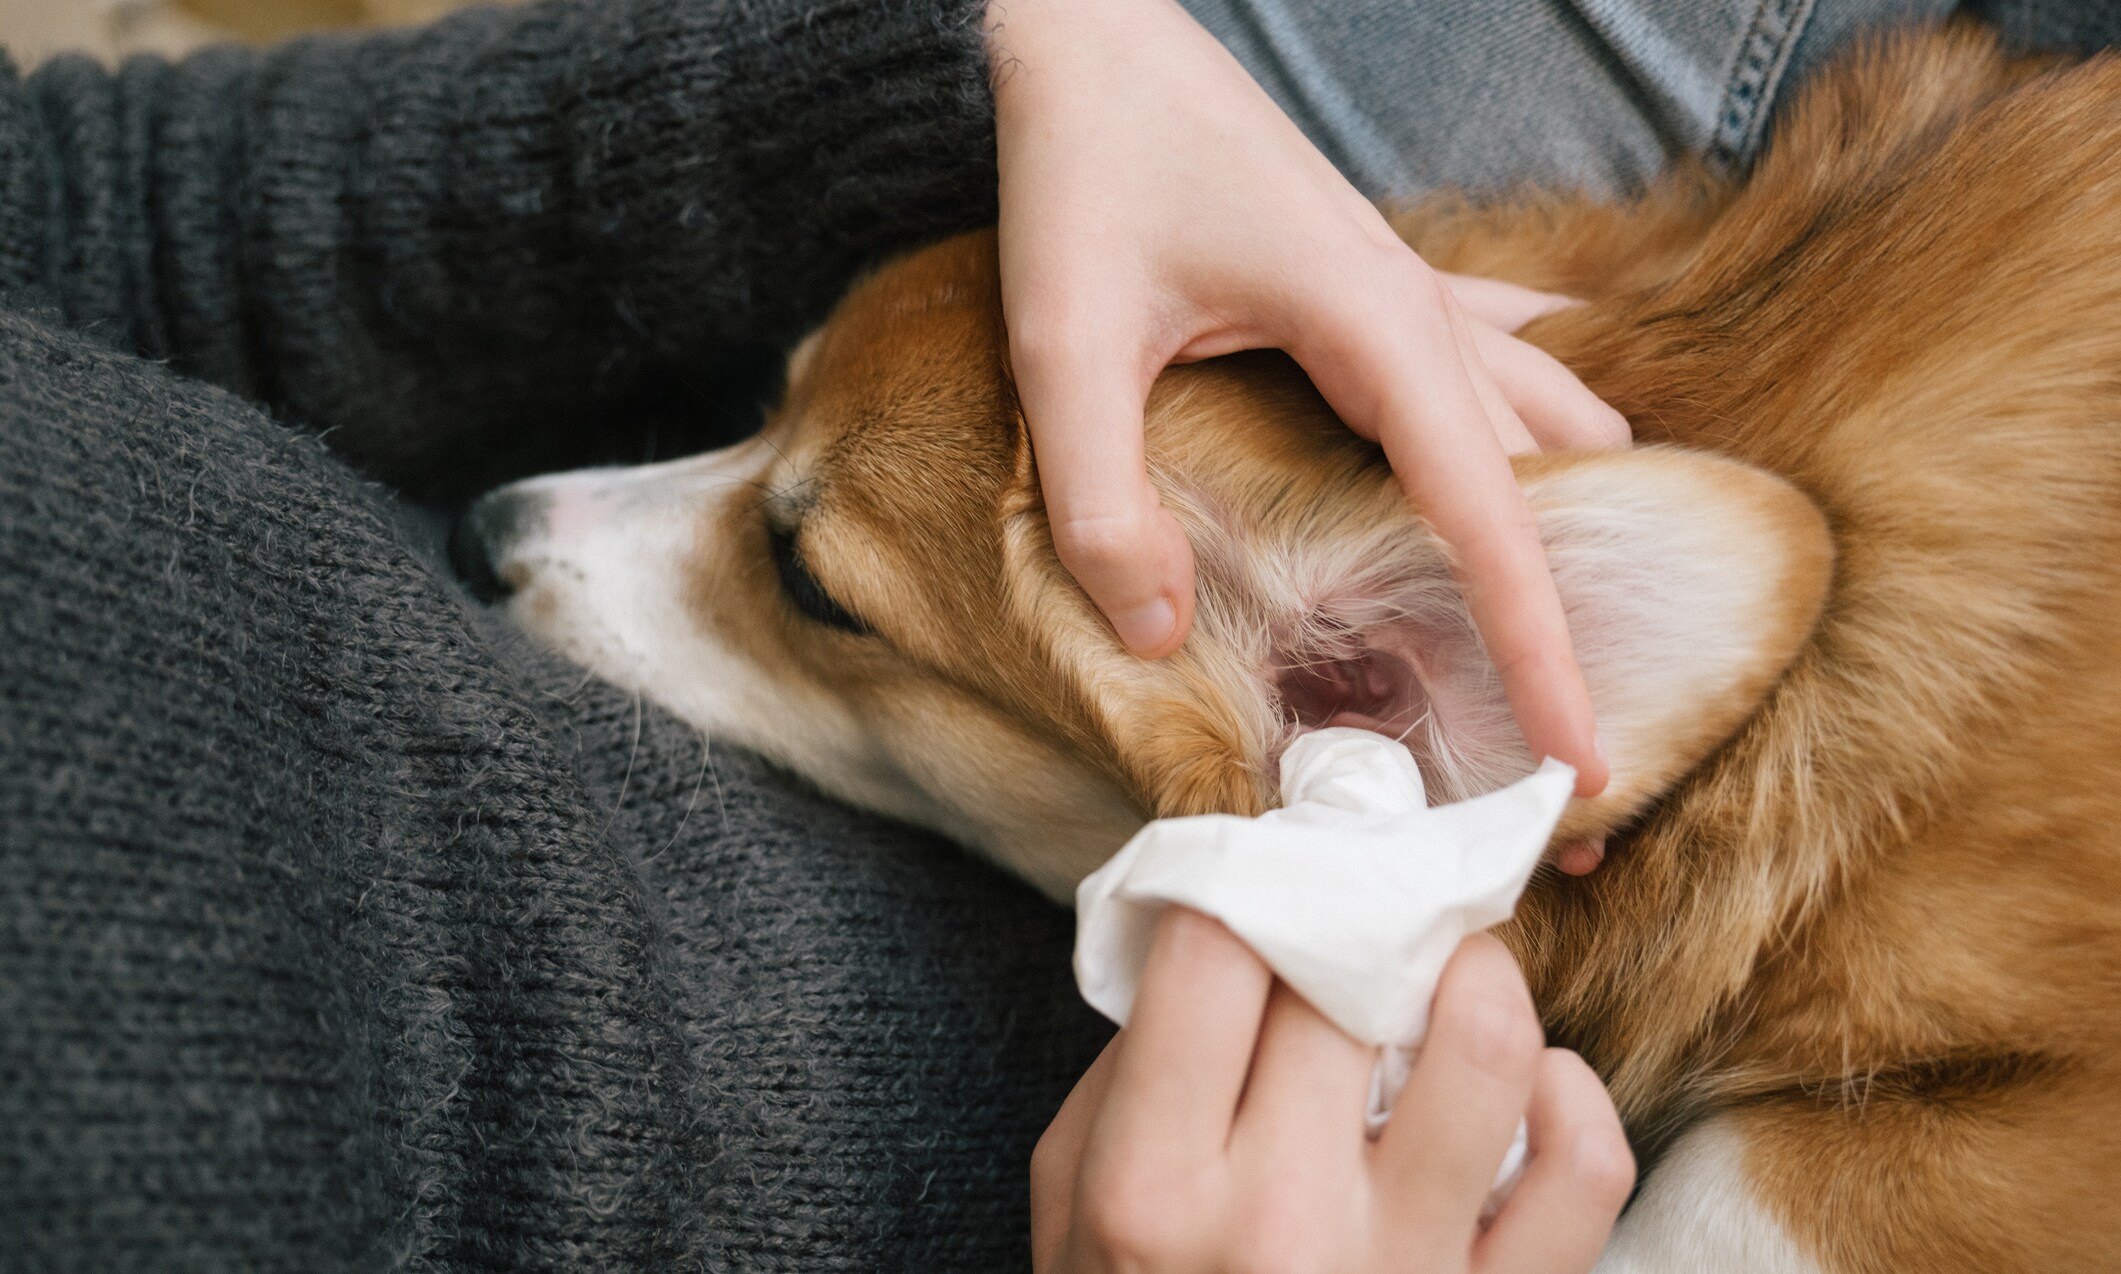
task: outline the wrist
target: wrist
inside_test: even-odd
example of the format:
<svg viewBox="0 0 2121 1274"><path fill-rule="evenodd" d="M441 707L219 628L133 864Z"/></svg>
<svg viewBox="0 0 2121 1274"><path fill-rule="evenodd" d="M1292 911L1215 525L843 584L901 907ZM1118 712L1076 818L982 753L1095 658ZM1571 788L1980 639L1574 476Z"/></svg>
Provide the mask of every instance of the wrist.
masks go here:
<svg viewBox="0 0 2121 1274"><path fill-rule="evenodd" d="M1199 29L1175 0L988 0L981 22L997 104L1047 86L1077 83L1115 62L1125 62L1131 52L1157 48L1171 37L1171 22Z"/></svg>

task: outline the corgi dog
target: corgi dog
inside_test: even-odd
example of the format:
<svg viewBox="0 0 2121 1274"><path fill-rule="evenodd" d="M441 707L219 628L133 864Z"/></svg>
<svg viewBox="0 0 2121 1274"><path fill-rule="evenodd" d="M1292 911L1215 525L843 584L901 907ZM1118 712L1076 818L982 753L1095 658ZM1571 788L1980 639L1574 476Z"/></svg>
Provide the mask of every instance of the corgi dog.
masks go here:
<svg viewBox="0 0 2121 1274"><path fill-rule="evenodd" d="M2121 600L2121 60L2014 61L1975 27L1876 39L1812 80L1742 184L1682 171L1629 204L1529 195L1490 205L1434 199L1394 223L1429 263L1586 299L1524 330L1634 424L1635 450L1517 459L1567 613L1614 775L1606 793L1570 807L1555 843L1610 833L1606 865L1581 879L1543 871L1502 933L1522 963L1552 1040L1579 1050L1606 1079L1647 1172L1599 1267L1610 1274L2121 1270ZM1259 351L1168 370L1145 413L1151 475L1198 552L1198 617L1182 651L1154 664L1128 656L1055 558L1008 369L991 232L918 251L865 279L790 359L786 400L755 441L671 464L535 478L486 497L465 520L466 543L518 622L591 669L857 803L942 830L1061 898L1150 817L1270 808L1277 755L1301 730L1357 722L1404 740L1438 800L1486 791L1532 768L1441 550L1372 447L1346 432L1287 358Z"/></svg>

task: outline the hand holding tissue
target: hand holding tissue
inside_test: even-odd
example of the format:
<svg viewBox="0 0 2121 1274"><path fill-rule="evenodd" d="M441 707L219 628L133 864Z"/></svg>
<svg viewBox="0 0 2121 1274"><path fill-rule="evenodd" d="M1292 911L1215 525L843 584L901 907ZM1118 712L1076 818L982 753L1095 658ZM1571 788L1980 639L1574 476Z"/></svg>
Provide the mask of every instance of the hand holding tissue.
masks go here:
<svg viewBox="0 0 2121 1274"><path fill-rule="evenodd" d="M1508 919L1573 790L1574 770L1553 759L1516 784L1468 801L1430 808L1417 764L1401 743L1369 731L1330 727L1296 738L1280 758L1282 807L1255 818L1213 815L1153 821L1078 888L1075 972L1089 1004L1122 1026L1128 1019L1159 912L1175 903L1217 918L1287 984L1345 1032L1381 1050L1367 1111L1372 1136L1381 1129L1426 1030L1430 1004L1444 966L1462 938ZM1522 1155L1522 1129L1498 1182L1514 1177Z"/></svg>

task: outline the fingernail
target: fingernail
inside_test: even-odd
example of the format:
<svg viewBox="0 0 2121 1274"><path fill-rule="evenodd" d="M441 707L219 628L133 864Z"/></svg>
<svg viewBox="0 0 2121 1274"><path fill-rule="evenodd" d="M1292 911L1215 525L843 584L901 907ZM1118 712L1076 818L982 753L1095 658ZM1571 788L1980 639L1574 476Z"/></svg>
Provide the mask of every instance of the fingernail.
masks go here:
<svg viewBox="0 0 2121 1274"><path fill-rule="evenodd" d="M1118 614L1112 620L1115 630L1122 641L1129 649L1137 652L1159 649L1169 638L1176 624L1176 610L1167 599L1160 597L1144 605Z"/></svg>

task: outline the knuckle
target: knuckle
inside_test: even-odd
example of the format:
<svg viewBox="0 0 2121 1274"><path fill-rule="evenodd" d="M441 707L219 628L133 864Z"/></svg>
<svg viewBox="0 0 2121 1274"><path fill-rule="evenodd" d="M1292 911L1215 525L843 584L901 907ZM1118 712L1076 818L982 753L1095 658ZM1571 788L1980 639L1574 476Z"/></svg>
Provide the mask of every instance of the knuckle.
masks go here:
<svg viewBox="0 0 2121 1274"><path fill-rule="evenodd" d="M1492 659L1504 684L1539 683L1550 685L1571 675L1567 657L1568 649L1566 632L1558 634L1549 631L1527 631L1499 637L1494 644L1504 649Z"/></svg>
<svg viewBox="0 0 2121 1274"><path fill-rule="evenodd" d="M1529 1074L1543 1048L1543 1033L1515 963L1498 941L1490 940L1467 944L1455 966L1456 977L1449 980L1444 1010L1457 1028L1458 1046L1465 1058L1478 1069L1496 1075Z"/></svg>
<svg viewBox="0 0 2121 1274"><path fill-rule="evenodd" d="M1311 1258L1307 1250L1283 1245L1262 1245L1255 1241L1248 1241L1224 1263L1227 1274L1313 1274L1325 1268L1316 1260Z"/></svg>
<svg viewBox="0 0 2121 1274"><path fill-rule="evenodd" d="M1501 939L1489 932L1482 931L1469 936L1462 941L1446 971L1446 985L1455 991L1491 998L1512 996L1528 1006L1528 993L1515 958Z"/></svg>
<svg viewBox="0 0 2121 1274"><path fill-rule="evenodd" d="M1064 297L1055 296L1031 307L1020 307L1008 313L1008 344L1012 363L1021 371L1025 368L1056 368L1072 365L1096 347L1104 330L1082 306L1071 303Z"/></svg>
<svg viewBox="0 0 2121 1274"><path fill-rule="evenodd" d="M1632 1192L1636 1181L1637 1167L1632 1151L1618 1128L1601 1128L1578 1141L1571 1153L1583 1198L1602 1211L1618 1212Z"/></svg>
<svg viewBox="0 0 2121 1274"><path fill-rule="evenodd" d="M1597 408L1587 413L1584 428L1589 441L1595 446L1609 448L1627 446L1632 440L1632 429L1626 418L1616 410L1602 404Z"/></svg>
<svg viewBox="0 0 2121 1274"><path fill-rule="evenodd" d="M1190 962L1222 953L1236 940L1220 920L1189 907L1178 906L1167 909L1167 918L1159 922L1169 927L1167 939L1175 956Z"/></svg>
<svg viewBox="0 0 2121 1274"><path fill-rule="evenodd" d="M1229 1274L1312 1274L1324 1270L1329 1247L1324 1236L1302 1209L1291 1206L1282 1198L1255 1198L1243 1211L1244 1221L1233 1230L1231 1251L1223 1264Z"/></svg>
<svg viewBox="0 0 2121 1274"><path fill-rule="evenodd" d="M1465 1055L1481 1070L1500 1075L1516 1074L1524 1070L1543 1045L1540 1028L1529 1008L1518 995L1483 996L1467 1013Z"/></svg>
<svg viewBox="0 0 2121 1274"><path fill-rule="evenodd" d="M1454 297L1444 277L1403 244L1394 243L1382 247L1377 259L1369 264L1368 275L1374 286L1383 288L1402 305L1416 305L1426 310L1439 311L1454 302Z"/></svg>
<svg viewBox="0 0 2121 1274"><path fill-rule="evenodd" d="M1066 518L1052 527L1055 549L1065 564L1078 573L1088 569L1103 571L1125 566L1138 556L1144 541L1141 519L1120 514Z"/></svg>
<svg viewBox="0 0 2121 1274"><path fill-rule="evenodd" d="M1068 1161L1067 1144L1056 1132L1054 1128L1050 1127L1038 1139L1030 1156L1029 1175L1034 1192L1063 1183L1071 1173L1074 1165Z"/></svg>
<svg viewBox="0 0 2121 1274"><path fill-rule="evenodd" d="M1607 407L1603 427L1609 445L1624 446L1632 442L1633 436L1631 422L1617 410Z"/></svg>
<svg viewBox="0 0 2121 1274"><path fill-rule="evenodd" d="M1595 1071L1578 1055L1565 1049L1550 1049L1544 1057L1542 1083L1550 1087L1563 1105L1563 1125L1556 1138L1578 1187L1577 1195L1595 1209L1617 1212L1633 1190L1638 1169L1627 1136Z"/></svg>
<svg viewBox="0 0 2121 1274"><path fill-rule="evenodd" d="M1182 1250L1182 1229L1185 1211L1171 1191L1132 1167L1121 1167L1084 1186L1079 1197L1078 1225L1101 1251L1122 1261L1153 1265L1166 1261Z"/></svg>
<svg viewBox="0 0 2121 1274"><path fill-rule="evenodd" d="M1413 251L1395 223L1396 218L1387 214L1369 199L1351 189L1347 192L1352 198L1349 206L1364 237L1377 247Z"/></svg>

